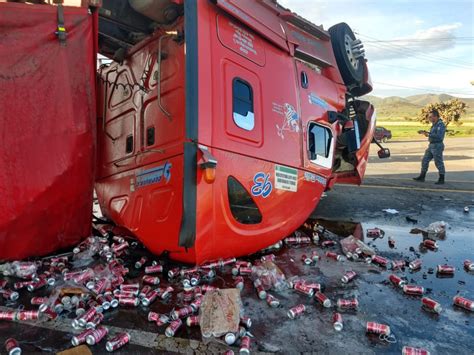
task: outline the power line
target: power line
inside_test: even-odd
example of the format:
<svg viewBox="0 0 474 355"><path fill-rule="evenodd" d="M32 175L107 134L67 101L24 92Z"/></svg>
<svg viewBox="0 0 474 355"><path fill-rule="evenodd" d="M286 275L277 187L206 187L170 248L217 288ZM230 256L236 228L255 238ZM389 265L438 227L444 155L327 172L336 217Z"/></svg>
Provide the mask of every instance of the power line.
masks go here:
<svg viewBox="0 0 474 355"><path fill-rule="evenodd" d="M410 70L418 72L434 74L448 75L452 75L449 73L442 73L435 71L430 71L422 69L407 67L405 67L397 65L393 65L385 64L376 61L374 62L370 62L369 68L370 67L372 67L374 65L378 65L391 68L396 69Z"/></svg>
<svg viewBox="0 0 474 355"><path fill-rule="evenodd" d="M449 92L441 90L434 89L428 88L424 88L407 86L389 83L373 81L374 84L386 85L389 86L407 89L418 90L423 91L427 93L436 92L447 94L460 95L464 95L473 96L474 94L474 93L467 93Z"/></svg>
<svg viewBox="0 0 474 355"><path fill-rule="evenodd" d="M465 69L472 69L472 63L457 60L457 62L449 58L422 53L418 51L398 45L395 45L381 42L377 44L371 43L371 46L389 51L406 55L409 53L416 57L439 64L439 63L444 64L450 66L457 67ZM376 38L357 33L359 36L371 39L377 41L382 41Z"/></svg>

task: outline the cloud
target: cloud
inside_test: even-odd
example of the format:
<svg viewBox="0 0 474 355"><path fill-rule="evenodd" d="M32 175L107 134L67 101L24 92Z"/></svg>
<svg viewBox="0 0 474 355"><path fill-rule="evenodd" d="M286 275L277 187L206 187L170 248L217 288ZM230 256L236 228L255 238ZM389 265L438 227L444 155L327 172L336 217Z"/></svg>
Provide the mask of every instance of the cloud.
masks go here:
<svg viewBox="0 0 474 355"><path fill-rule="evenodd" d="M451 24L447 24L416 31L413 35L386 40L377 39L361 34L359 35L363 38L368 58L372 61L394 59L394 57L415 57L421 55L432 53L454 48L457 44L455 31L461 27L462 23L455 23Z"/></svg>

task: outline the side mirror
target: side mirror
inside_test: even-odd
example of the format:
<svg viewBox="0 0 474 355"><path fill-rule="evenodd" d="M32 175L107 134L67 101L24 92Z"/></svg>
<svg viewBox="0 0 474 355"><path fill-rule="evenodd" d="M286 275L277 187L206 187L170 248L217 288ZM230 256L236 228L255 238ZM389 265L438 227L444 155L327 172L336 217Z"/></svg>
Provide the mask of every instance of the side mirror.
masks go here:
<svg viewBox="0 0 474 355"><path fill-rule="evenodd" d="M390 156L390 150L387 148L383 148L379 150L378 153L377 152L379 158L382 159L389 158Z"/></svg>

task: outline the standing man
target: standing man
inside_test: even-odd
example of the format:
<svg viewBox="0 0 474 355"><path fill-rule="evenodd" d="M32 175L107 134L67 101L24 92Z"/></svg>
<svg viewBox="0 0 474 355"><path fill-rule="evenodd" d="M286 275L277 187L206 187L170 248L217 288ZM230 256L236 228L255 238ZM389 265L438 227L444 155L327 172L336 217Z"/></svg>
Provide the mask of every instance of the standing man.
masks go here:
<svg viewBox="0 0 474 355"><path fill-rule="evenodd" d="M429 145L425 152L421 165L421 172L419 176L413 179L416 181L424 182L427 171L428 171L429 163L434 158L435 165L439 172L439 180L434 184L444 184L445 180L445 168L443 158L444 145L443 141L445 135L446 127L444 123L440 118L438 110L433 109L428 116L429 121L433 124L429 132L425 131L420 131L417 133L423 134L429 138Z"/></svg>

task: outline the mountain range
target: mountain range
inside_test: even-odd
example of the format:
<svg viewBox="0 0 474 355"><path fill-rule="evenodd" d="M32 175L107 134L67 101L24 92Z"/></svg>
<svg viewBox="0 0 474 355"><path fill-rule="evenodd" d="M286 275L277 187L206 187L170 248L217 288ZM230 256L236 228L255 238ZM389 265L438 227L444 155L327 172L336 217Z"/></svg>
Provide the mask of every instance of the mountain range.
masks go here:
<svg viewBox="0 0 474 355"><path fill-rule="evenodd" d="M375 107L377 111L377 115L379 119L395 119L410 120L414 119L421 109L428 104L448 101L457 98L447 94L422 94L405 97L394 96L383 98L371 95L367 95L362 98L372 103ZM465 118L474 118L474 98L458 98L460 100L466 103L468 106L466 110Z"/></svg>

